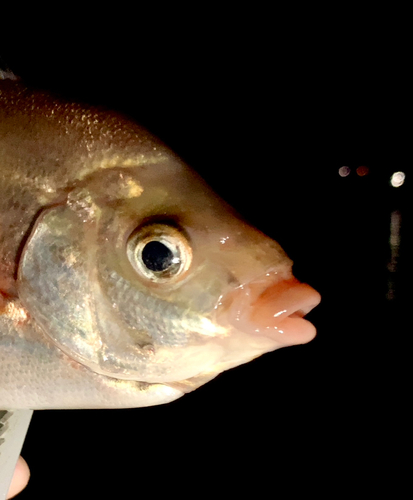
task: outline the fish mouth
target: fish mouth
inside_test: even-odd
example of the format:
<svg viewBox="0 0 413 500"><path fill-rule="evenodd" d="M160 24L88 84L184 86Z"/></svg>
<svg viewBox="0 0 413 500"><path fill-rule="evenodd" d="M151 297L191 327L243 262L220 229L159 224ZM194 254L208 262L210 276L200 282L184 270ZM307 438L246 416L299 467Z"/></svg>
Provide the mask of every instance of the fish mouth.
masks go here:
<svg viewBox="0 0 413 500"><path fill-rule="evenodd" d="M245 333L255 336L270 338L280 347L288 345L307 343L316 336L316 329L304 316L310 312L321 300L320 294L310 286L300 282L290 274L281 276L274 272L266 274L265 278L253 281L232 291L220 303L222 309L219 314L226 323Z"/></svg>

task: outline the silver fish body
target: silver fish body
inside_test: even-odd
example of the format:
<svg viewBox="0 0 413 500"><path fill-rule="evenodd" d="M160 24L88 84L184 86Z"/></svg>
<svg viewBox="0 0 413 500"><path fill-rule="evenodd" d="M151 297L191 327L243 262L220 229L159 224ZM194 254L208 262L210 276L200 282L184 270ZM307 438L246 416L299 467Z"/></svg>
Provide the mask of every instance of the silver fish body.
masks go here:
<svg viewBox="0 0 413 500"><path fill-rule="evenodd" d="M310 286L296 282L291 271L292 263L278 244L240 219L205 183L168 148L135 123L113 112L64 101L43 92L31 90L16 81L0 81L0 312L0 409L137 407L170 402L226 370L279 347L310 341L316 329L301 317L319 302L319 295Z"/></svg>

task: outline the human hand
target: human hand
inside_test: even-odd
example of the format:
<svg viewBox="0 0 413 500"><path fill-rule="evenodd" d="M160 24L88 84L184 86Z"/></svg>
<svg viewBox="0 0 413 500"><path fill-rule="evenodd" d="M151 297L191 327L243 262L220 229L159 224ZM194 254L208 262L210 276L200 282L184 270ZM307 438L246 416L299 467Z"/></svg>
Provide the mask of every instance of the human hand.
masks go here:
<svg viewBox="0 0 413 500"><path fill-rule="evenodd" d="M15 471L13 477L9 490L7 497L8 500L13 497L22 491L26 486L29 480L30 474L29 468L27 464L24 459L20 456L16 465Z"/></svg>

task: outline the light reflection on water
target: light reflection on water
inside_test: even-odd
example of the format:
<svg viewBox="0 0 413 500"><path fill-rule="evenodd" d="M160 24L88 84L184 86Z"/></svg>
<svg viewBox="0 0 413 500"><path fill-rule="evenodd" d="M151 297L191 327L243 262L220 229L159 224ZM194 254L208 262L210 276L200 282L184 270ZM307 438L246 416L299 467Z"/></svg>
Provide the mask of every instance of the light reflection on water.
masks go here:
<svg viewBox="0 0 413 500"><path fill-rule="evenodd" d="M368 257L359 271L361 275L367 276L365 269L369 271L372 281L381 275L381 297L394 306L406 300L406 246L409 240L401 235L406 233L410 223L405 208L408 202L408 197L406 189L410 189L406 171L398 170L390 165L386 167L379 165L359 166L349 163L338 168L339 187L338 196L332 203L339 202L341 207L349 208L345 227L341 227L343 234L347 231L348 237L358 244L353 250L355 255L361 254ZM352 248L348 247L348 255L352 255ZM379 290L372 286L372 294ZM357 263L356 257L354 260L356 269Z"/></svg>
<svg viewBox="0 0 413 500"><path fill-rule="evenodd" d="M396 298L396 274L398 270L398 265L400 252L401 236L401 226L402 220L401 213L398 209L391 212L390 223L390 236L389 240L390 248L390 259L387 266L389 272L387 286L387 300L393 300Z"/></svg>

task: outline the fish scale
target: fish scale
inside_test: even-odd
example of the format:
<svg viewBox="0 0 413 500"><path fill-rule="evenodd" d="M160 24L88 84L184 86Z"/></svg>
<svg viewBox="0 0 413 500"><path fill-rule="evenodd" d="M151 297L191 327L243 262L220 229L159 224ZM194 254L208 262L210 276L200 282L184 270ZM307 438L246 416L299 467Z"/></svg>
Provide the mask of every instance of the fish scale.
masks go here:
<svg viewBox="0 0 413 500"><path fill-rule="evenodd" d="M163 345L184 345L188 340L187 328L194 330L201 330L201 325L197 316L189 314L185 314L179 306L160 299L155 297L150 296L139 290L134 289L126 280L114 272L109 274L107 282L108 286L107 293L109 297L117 297L117 302L119 310L128 325L148 333L153 340ZM117 293L114 293L115 288Z"/></svg>

